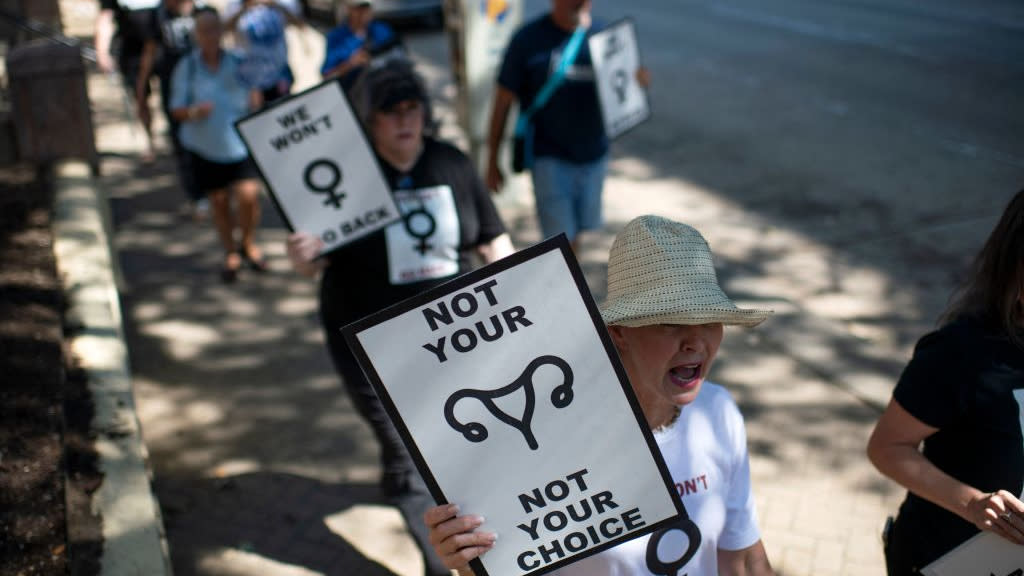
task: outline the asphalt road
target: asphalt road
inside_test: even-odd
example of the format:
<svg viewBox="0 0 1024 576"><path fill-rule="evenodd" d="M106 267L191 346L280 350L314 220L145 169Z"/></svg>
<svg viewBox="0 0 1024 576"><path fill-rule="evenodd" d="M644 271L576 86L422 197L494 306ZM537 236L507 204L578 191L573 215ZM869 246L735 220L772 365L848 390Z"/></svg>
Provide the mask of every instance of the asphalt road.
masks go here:
<svg viewBox="0 0 1024 576"><path fill-rule="evenodd" d="M734 1L638 0L627 3L594 1L594 16L609 22L628 16L636 21L643 62L652 71L652 121L622 137L614 146L612 174L632 183L656 180L702 189L713 199L756 219L760 225L801 235L836 262L868 268L893 280L883 297L902 302L893 319L873 319L897 334L889 342L905 349L933 321L1003 207L1024 182L1024 5L1010 1L961 2L946 0L924 3L906 0L819 1L815 0ZM438 69L437 81L444 83L447 52L440 34L412 34L413 52ZM826 271L835 277L815 290L842 289L842 270ZM526 1L526 19L550 6L546 0ZM762 253L765 271L779 271L780 256ZM672 185L659 192L666 205L676 202ZM613 225L618 215L612 200L608 216ZM442 100L450 100L452 88L438 90Z"/></svg>

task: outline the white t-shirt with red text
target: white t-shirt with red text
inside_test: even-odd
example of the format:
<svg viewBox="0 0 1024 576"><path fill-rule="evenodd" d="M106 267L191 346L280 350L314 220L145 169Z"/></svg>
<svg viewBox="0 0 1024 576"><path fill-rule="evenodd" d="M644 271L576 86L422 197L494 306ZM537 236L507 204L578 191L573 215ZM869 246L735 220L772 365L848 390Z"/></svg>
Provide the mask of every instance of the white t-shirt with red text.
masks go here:
<svg viewBox="0 0 1024 576"><path fill-rule="evenodd" d="M690 540L682 529L672 529L635 539L565 567L553 573L558 576L709 576L718 575L717 550L740 550L756 544L760 538L751 486L745 428L742 416L728 392L716 384L705 382L695 401L683 408L677 421L670 429L655 433L655 437L688 514L699 530L700 542L690 558L682 563L690 547ZM656 565L647 565L652 539L657 543Z"/></svg>

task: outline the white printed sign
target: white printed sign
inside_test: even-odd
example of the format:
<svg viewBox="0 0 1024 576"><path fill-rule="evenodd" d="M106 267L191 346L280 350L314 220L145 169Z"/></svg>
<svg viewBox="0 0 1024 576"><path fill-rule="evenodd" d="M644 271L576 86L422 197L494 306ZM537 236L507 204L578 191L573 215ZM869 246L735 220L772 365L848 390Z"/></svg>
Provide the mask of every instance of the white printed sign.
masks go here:
<svg viewBox="0 0 1024 576"><path fill-rule="evenodd" d="M344 328L346 338L375 387L437 501L458 503L462 511L487 518L481 530L499 534L495 547L472 564L477 576L513 576L542 574L612 546L649 533L693 529L633 393L563 234Z"/></svg>
<svg viewBox="0 0 1024 576"><path fill-rule="evenodd" d="M1024 576L1024 546L1016 545L993 533L983 532L970 539L921 570L923 576L962 576L970 574L1004 576Z"/></svg>
<svg viewBox="0 0 1024 576"><path fill-rule="evenodd" d="M442 185L418 190L396 190L394 195L402 215L402 221L386 228L386 236L390 281L394 285L448 277L457 274L459 270L460 226L453 192L450 186Z"/></svg>
<svg viewBox="0 0 1024 576"><path fill-rule="evenodd" d="M609 139L613 139L650 118L650 109L646 91L635 78L640 65L640 60L634 23L629 19L624 19L590 36L588 42L599 98L601 104L606 134Z"/></svg>
<svg viewBox="0 0 1024 576"><path fill-rule="evenodd" d="M258 167L284 220L291 229L320 236L327 252L385 227L399 219L400 214L370 146L337 81L328 81L308 90L278 102L237 122L236 126Z"/></svg>

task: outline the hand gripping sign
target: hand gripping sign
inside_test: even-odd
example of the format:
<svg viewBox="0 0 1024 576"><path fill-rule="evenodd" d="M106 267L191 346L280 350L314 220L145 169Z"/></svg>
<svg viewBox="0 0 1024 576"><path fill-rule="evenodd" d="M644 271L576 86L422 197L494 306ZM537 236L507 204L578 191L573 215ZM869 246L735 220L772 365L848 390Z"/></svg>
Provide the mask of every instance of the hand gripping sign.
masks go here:
<svg viewBox="0 0 1024 576"><path fill-rule="evenodd" d="M588 41L606 133L609 139L613 139L648 119L651 115L646 91L636 80L636 72L641 67L634 23L629 19L624 19L590 36Z"/></svg>
<svg viewBox="0 0 1024 576"><path fill-rule="evenodd" d="M237 122L236 127L255 162L283 219L290 229L302 231L319 236L324 242L325 253L389 225L401 217L388 185L382 174L368 141L337 82L329 81L278 102Z"/></svg>
<svg viewBox="0 0 1024 576"><path fill-rule="evenodd" d="M342 330L439 503L457 502L462 510L487 518L482 530L499 533L497 545L472 565L478 576L513 576L542 574L628 540L651 533L655 548L665 534L683 532L692 545L669 559L654 553L654 570L668 576L689 559L701 538L687 517L666 468L564 235L560 235L355 323Z"/></svg>

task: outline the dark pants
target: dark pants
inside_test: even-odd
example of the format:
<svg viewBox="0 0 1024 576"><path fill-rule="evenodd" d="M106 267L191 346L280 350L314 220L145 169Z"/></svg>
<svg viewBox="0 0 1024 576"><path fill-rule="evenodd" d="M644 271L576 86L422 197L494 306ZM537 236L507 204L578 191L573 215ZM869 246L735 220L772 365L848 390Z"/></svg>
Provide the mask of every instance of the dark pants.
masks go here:
<svg viewBox="0 0 1024 576"><path fill-rule="evenodd" d="M428 531L423 521L423 514L435 503L395 428L371 385L366 379L337 326L332 326L330 322L325 322L324 326L328 347L336 368L356 409L371 427L380 445L383 473L380 486L383 494L398 508L423 555L427 576L447 576L451 573L443 564L430 545Z"/></svg>
<svg viewBox="0 0 1024 576"><path fill-rule="evenodd" d="M884 544L884 552L888 576L920 576L920 563L915 561L912 551L914 538L921 537L913 533L908 533L907 529L897 520L893 525Z"/></svg>

